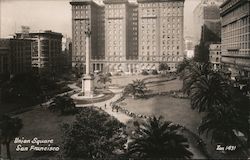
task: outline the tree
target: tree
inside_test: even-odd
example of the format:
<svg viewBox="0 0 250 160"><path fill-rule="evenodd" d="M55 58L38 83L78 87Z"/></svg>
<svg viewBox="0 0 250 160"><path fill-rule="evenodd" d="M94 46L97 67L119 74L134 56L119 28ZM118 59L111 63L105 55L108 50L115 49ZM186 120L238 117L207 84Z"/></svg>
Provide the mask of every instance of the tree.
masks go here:
<svg viewBox="0 0 250 160"><path fill-rule="evenodd" d="M152 75L157 75L158 74L157 70L152 70Z"/></svg>
<svg viewBox="0 0 250 160"><path fill-rule="evenodd" d="M134 98L135 97L143 97L145 96L146 90L147 89L146 86L145 82L142 80L137 80L139 79L135 80L134 79L133 83L129 84L125 87L124 91L123 91L125 95L132 94Z"/></svg>
<svg viewBox="0 0 250 160"><path fill-rule="evenodd" d="M141 74L147 76L145 75L149 75L149 73L145 70L143 70Z"/></svg>
<svg viewBox="0 0 250 160"><path fill-rule="evenodd" d="M65 115L74 114L78 111L77 110L75 106L75 104L73 100L73 99L66 95L64 96L58 96L53 99L49 106L49 109L53 112L60 112L61 115Z"/></svg>
<svg viewBox="0 0 250 160"><path fill-rule="evenodd" d="M188 93L186 94L190 95L191 88L193 84L197 81L198 81L201 76L206 76L212 72L212 69L211 71L209 63L204 63L192 62L194 63L190 63L189 67L188 67L186 72L184 76L183 83L183 89L184 93Z"/></svg>
<svg viewBox="0 0 250 160"><path fill-rule="evenodd" d="M184 58L184 60L178 64L177 69L177 73L181 73L182 72L186 69L188 69L192 66L190 65L194 62L191 60L187 60L189 59Z"/></svg>
<svg viewBox="0 0 250 160"><path fill-rule="evenodd" d="M16 102L20 104L22 108L23 107L29 105L31 105L37 102L39 97L42 95L42 91L39 83L39 79L38 77L34 75L29 73L24 73L26 74L20 74L13 77L9 82L4 85L2 90L3 94L3 101L8 102Z"/></svg>
<svg viewBox="0 0 250 160"><path fill-rule="evenodd" d="M170 122L166 122L162 120L162 116L158 118L155 117L151 118L146 122L141 124L139 129L135 130L135 132L136 136L132 137L132 141L128 144L128 154L133 157L138 158L146 159L149 158L157 159L166 158L174 158L189 159L191 158L193 154L188 150L189 144L188 146L188 141L184 136L179 134L178 132L180 128L179 126L174 125Z"/></svg>
<svg viewBox="0 0 250 160"><path fill-rule="evenodd" d="M7 154L7 158L10 159L11 159L10 148L10 143L14 138L18 136L21 129L23 127L22 120L18 118L12 118L6 115L2 115L0 118L0 140L1 144L5 145L6 146Z"/></svg>
<svg viewBox="0 0 250 160"><path fill-rule="evenodd" d="M160 63L159 66L159 71L166 71L170 70L170 68L167 63Z"/></svg>
<svg viewBox="0 0 250 160"><path fill-rule="evenodd" d="M211 140L224 145L235 145L239 148L244 146L244 143L238 138L237 133L240 132L244 134L247 137L249 133L249 127L248 120L244 118L242 118L240 114L241 113L239 110L232 106L225 107L219 106L213 106L213 109L204 117L203 118L200 126L199 127L199 134L203 134L205 131L207 136L209 132L212 135Z"/></svg>
<svg viewBox="0 0 250 160"><path fill-rule="evenodd" d="M218 73L211 73L208 75L202 75L198 78L197 78L196 82L191 85L190 91L191 105L192 109L196 109L200 112L203 112L211 110L214 106L220 106L218 105L227 106L230 99L230 94L228 88L229 86L226 80Z"/></svg>
<svg viewBox="0 0 250 160"><path fill-rule="evenodd" d="M104 88L106 88L106 84L109 83L113 82L112 81L112 80L108 74L101 74L98 80L96 81L103 84L104 84Z"/></svg>
<svg viewBox="0 0 250 160"><path fill-rule="evenodd" d="M79 115L76 116L76 121L72 125L66 124L62 125L63 137L63 150L65 157L73 159L81 158L84 159L107 159L116 157L118 152L124 150L125 144L127 140L123 132L124 125L114 118L109 116L109 115L94 108L90 108L86 107L87 108L83 108Z"/></svg>

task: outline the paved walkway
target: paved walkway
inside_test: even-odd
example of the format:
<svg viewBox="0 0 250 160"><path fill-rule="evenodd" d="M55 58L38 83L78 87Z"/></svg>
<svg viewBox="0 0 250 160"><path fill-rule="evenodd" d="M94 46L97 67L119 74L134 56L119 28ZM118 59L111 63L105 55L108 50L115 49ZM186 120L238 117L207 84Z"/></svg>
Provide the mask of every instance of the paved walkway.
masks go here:
<svg viewBox="0 0 250 160"><path fill-rule="evenodd" d="M112 108L110 104L112 102L114 102L120 98L122 94L121 95L122 89L111 89L109 90L116 94L115 95L114 97L108 100L101 102L89 104L79 104L75 106L78 107L84 107L92 105L96 106L101 108L109 114L114 117L121 122L125 124L130 120L133 119L120 111L118 113L116 110L112 111ZM205 157L198 148L192 143L190 143L190 151L194 154L193 158L196 159L206 159L206 155ZM79 90L79 86L78 89L76 85L75 87L73 83L71 87L69 88L73 87L72 89L76 91ZM105 109L105 105L106 103L106 107Z"/></svg>
<svg viewBox="0 0 250 160"><path fill-rule="evenodd" d="M115 96L108 100L101 102L94 103L90 104L79 104L75 106L78 107L84 107L92 105L96 106L103 109L105 111L112 116L113 116L119 120L121 122L126 124L128 121L128 120L132 119L132 118L119 111L117 112L116 110L112 111L111 102L114 102L120 98L121 96L122 89L111 89L109 90L116 94L115 95ZM105 105L106 103L106 107L105 109Z"/></svg>

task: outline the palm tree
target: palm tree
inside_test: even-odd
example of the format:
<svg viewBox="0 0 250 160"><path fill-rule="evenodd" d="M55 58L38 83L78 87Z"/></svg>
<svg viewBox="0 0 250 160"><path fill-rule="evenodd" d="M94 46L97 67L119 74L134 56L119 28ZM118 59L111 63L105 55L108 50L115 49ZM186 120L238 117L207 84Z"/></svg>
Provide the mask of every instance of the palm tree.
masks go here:
<svg viewBox="0 0 250 160"><path fill-rule="evenodd" d="M185 58L184 59L181 63L178 64L177 69L177 73L181 73L182 72L186 69L189 69L191 65L193 62L192 60L189 60Z"/></svg>
<svg viewBox="0 0 250 160"><path fill-rule="evenodd" d="M98 80L96 81L103 84L104 84L104 88L106 88L106 83L111 83L112 81L112 80L108 74L101 74Z"/></svg>
<svg viewBox="0 0 250 160"><path fill-rule="evenodd" d="M155 117L151 118L146 122L141 124L139 128L140 129L135 130L135 132L136 136L130 138L133 140L128 144L128 154L133 157L140 158L152 158L156 159L161 158L176 158L189 159L191 158L193 154L188 150L189 144L188 146L188 141L184 136L179 134L178 132L180 127L172 124L171 122L167 122L162 120L162 116L158 118Z"/></svg>
<svg viewBox="0 0 250 160"><path fill-rule="evenodd" d="M124 94L132 94L134 98L135 97L143 97L145 96L146 88L147 90L145 82L142 80L137 80L139 79L135 80L134 79L133 83L127 85L124 90Z"/></svg>
<svg viewBox="0 0 250 160"><path fill-rule="evenodd" d="M204 117L203 118L200 126L199 127L199 134L203 134L205 131L207 136L209 132L212 135L211 140L224 145L235 145L239 147L245 144L238 138L237 133L241 132L242 133L247 137L249 130L249 128L248 121L241 118L241 116L235 107L229 106L228 107L214 106L212 110Z"/></svg>
<svg viewBox="0 0 250 160"><path fill-rule="evenodd" d="M230 99L230 95L229 90L228 91L229 86L226 80L218 73L211 73L208 75L202 75L194 82L190 88L190 92L191 104L192 109L196 109L200 112L209 111L212 107L217 105L217 106L221 105L224 106L228 105L228 103Z"/></svg>
<svg viewBox="0 0 250 160"><path fill-rule="evenodd" d="M59 96L55 97L51 103L50 102L49 109L53 112L60 112L61 115L65 115L72 114L76 113L77 110L76 109L75 104L73 100L73 99L66 95L67 96Z"/></svg>
<svg viewBox="0 0 250 160"><path fill-rule="evenodd" d="M23 127L22 120L18 118L12 118L6 115L4 115L0 117L0 131L1 135L0 140L1 138L1 144L6 145L7 154L7 158L10 159L11 159L10 148L10 143L14 138L18 136L21 129Z"/></svg>
<svg viewBox="0 0 250 160"><path fill-rule="evenodd" d="M190 95L191 87L201 76L206 76L210 73L212 72L208 63L204 63L192 62L186 69L186 73L184 73L183 88L184 93L188 93L186 94Z"/></svg>

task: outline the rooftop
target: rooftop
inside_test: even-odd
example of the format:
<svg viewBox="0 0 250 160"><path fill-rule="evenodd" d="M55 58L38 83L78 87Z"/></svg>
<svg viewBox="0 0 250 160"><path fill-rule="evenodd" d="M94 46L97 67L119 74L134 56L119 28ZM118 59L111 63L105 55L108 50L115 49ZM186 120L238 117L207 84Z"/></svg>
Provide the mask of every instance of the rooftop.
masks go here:
<svg viewBox="0 0 250 160"><path fill-rule="evenodd" d="M142 3L155 2L183 2L186 0L137 0L138 3Z"/></svg>
<svg viewBox="0 0 250 160"><path fill-rule="evenodd" d="M128 3L128 0L103 0L103 3L106 4L119 3Z"/></svg>

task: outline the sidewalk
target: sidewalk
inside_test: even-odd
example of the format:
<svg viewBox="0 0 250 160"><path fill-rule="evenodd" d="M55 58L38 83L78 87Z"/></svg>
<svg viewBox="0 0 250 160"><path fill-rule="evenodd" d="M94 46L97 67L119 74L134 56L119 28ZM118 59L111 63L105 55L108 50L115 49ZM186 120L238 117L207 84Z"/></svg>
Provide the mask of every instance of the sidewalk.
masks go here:
<svg viewBox="0 0 250 160"><path fill-rule="evenodd" d="M114 102L120 98L121 96L122 89L111 89L109 90L116 94L115 95L113 98L112 98L108 100L101 102L89 104L79 104L75 106L78 107L84 107L92 105L96 106L103 109L106 112L112 116L113 116L121 122L125 124L131 119L132 119L132 118L124 114L125 113L117 112L116 110L112 111L112 108L110 104L112 102ZM106 110L105 107L105 103L106 105Z"/></svg>

